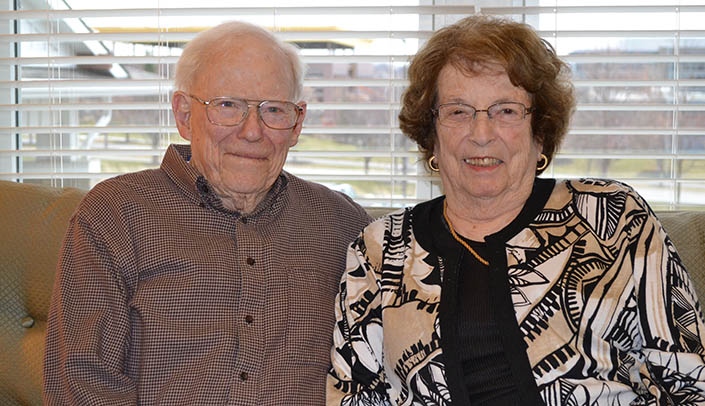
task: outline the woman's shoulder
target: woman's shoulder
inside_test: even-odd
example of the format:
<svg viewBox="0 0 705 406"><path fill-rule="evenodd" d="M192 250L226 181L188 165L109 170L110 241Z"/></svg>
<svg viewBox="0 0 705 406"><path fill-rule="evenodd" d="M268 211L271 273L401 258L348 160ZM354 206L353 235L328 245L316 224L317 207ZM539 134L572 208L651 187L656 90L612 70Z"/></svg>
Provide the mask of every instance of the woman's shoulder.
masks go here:
<svg viewBox="0 0 705 406"><path fill-rule="evenodd" d="M383 239L385 235L388 235L395 230L399 230L404 227L405 224L409 224L409 221L412 207L406 207L394 209L383 215L378 217L371 223L367 225L363 231L364 234L370 236L376 236Z"/></svg>
<svg viewBox="0 0 705 406"><path fill-rule="evenodd" d="M363 229L360 238L369 256L375 258L401 258L410 250L419 250L428 251L429 244L427 240L431 238L428 225L431 221L430 210L443 201L441 197L412 206L396 209L380 217Z"/></svg>
<svg viewBox="0 0 705 406"><path fill-rule="evenodd" d="M565 185L572 193L587 193L610 194L632 193L636 193L633 187L623 182L614 179L598 178L579 178L577 179L568 179L560 180L556 183L559 185Z"/></svg>
<svg viewBox="0 0 705 406"><path fill-rule="evenodd" d="M644 218L649 216L652 212L648 204L632 186L617 180L593 178L559 180L543 212L555 212L554 217L568 217L576 215L594 229L608 228L613 229L618 228L618 224L628 224L634 221L642 222ZM609 233L605 230L599 234Z"/></svg>
<svg viewBox="0 0 705 406"><path fill-rule="evenodd" d="M383 215L376 218L377 219L366 227L370 232L385 233L395 233L403 230L407 231L411 229L413 222L415 227L422 223L430 218L430 212L434 207L442 202L443 196L434 199L422 202L412 206L394 209Z"/></svg>
<svg viewBox="0 0 705 406"><path fill-rule="evenodd" d="M547 205L549 207L563 206L567 204L582 204L595 201L617 203L628 200L637 201L639 205L643 205L644 201L637 191L631 186L623 182L613 179L593 178L580 178L578 179L563 179L557 180L549 201Z"/></svg>

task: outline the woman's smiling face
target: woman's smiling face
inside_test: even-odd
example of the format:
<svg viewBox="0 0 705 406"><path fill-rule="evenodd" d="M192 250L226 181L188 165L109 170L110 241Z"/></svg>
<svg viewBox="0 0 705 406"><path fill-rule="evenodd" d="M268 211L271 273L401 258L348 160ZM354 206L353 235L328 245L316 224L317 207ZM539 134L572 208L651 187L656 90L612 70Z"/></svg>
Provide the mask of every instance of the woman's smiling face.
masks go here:
<svg viewBox="0 0 705 406"><path fill-rule="evenodd" d="M465 126L458 128L447 127L436 122L437 141L434 152L436 156L444 191L450 197L461 199L489 199L500 203L509 199L526 199L532 188L541 151L541 145L533 139L530 114L512 126L501 126L489 119L486 112L477 112L475 118ZM507 102L519 103L531 108L531 97L523 88L513 85L505 71L497 65L483 65L471 73L449 64L442 69L438 81L438 105L449 103L462 103L483 111L496 103Z"/></svg>

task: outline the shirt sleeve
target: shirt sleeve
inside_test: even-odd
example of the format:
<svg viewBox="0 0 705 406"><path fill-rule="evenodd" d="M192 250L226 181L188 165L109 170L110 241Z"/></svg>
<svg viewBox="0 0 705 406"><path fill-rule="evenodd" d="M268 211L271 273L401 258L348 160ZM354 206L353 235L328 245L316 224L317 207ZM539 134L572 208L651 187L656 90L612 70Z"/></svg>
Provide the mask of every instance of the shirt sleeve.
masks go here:
<svg viewBox="0 0 705 406"><path fill-rule="evenodd" d="M44 404L49 405L80 404L123 405L137 405L136 384L125 372L124 363L130 334L128 302L126 284L118 271L120 266L114 256L115 248L102 237L106 234L101 226L92 223L87 219L92 218L79 210L69 224L60 255L48 319L44 373ZM114 223L108 227L118 227Z"/></svg>
<svg viewBox="0 0 705 406"><path fill-rule="evenodd" d="M644 361L640 368L641 380L653 397L654 404L702 404L705 400L705 324L694 286L670 239L654 214L650 213L634 244L634 271L637 302L643 345L642 352Z"/></svg>
<svg viewBox="0 0 705 406"><path fill-rule="evenodd" d="M380 288L373 269L363 253L364 239L360 237L350 245L348 252L346 270L343 274L335 308L336 321L333 334L333 347L331 351L332 367L327 379L327 405L366 406L381 405L390 405L382 359L383 334L382 329Z"/></svg>

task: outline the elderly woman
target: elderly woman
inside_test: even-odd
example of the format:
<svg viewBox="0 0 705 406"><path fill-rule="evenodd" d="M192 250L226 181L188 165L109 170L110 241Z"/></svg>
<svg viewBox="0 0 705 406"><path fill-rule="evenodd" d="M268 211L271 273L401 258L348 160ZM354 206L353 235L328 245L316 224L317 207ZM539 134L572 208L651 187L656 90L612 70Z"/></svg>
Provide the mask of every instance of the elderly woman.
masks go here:
<svg viewBox="0 0 705 406"><path fill-rule="evenodd" d="M575 102L567 67L528 25L475 15L437 32L414 58L409 69L410 85L404 96L400 119L403 132L419 144L431 170L439 173L445 196L390 214L368 226L350 248L336 308L337 316L327 397L329 405L676 405L705 403L705 326L694 289L674 246L649 206L632 188L616 181L595 179L559 180L536 177L549 165L567 130Z"/></svg>

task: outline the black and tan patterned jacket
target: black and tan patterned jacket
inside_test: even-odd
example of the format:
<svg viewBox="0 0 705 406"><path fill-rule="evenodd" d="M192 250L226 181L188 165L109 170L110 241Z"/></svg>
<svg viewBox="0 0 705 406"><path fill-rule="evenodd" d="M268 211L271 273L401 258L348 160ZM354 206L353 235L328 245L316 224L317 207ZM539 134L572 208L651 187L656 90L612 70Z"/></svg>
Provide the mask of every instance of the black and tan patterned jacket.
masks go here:
<svg viewBox="0 0 705 406"><path fill-rule="evenodd" d="M705 326L694 288L670 239L645 201L631 188L618 182L592 179L561 181L537 179L531 196L518 218L503 230L486 238L490 251L490 294L500 322L501 337L525 405L668 405L705 404ZM351 246L336 305L337 318L327 396L329 405L465 405L454 323L459 261L440 215L443 197L386 216L369 225Z"/></svg>

